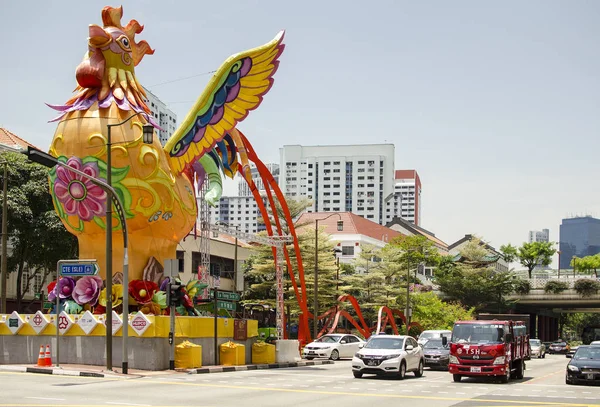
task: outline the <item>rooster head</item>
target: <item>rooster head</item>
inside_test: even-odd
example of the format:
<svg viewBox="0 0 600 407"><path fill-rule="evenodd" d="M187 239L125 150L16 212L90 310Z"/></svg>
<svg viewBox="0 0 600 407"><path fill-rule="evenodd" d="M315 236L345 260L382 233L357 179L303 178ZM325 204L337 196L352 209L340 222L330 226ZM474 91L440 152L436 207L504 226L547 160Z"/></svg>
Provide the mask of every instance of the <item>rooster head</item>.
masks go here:
<svg viewBox="0 0 600 407"><path fill-rule="evenodd" d="M96 25L89 25L89 50L81 64L76 69L76 79L81 88L102 88L101 93L107 93L112 89L115 96L131 87L137 91L138 86L134 74L134 69L146 54L150 55L154 52L146 41L135 42L135 35L141 33L144 27L135 20L131 20L125 27L120 24L123 12L122 7L115 8L108 6L102 10L103 27Z"/></svg>

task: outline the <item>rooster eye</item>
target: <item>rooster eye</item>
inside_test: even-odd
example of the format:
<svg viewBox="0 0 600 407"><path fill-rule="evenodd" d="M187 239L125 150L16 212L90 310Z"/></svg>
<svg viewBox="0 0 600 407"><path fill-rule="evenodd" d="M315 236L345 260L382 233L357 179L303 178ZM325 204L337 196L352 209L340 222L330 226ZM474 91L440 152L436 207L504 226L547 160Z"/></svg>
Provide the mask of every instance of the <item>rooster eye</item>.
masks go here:
<svg viewBox="0 0 600 407"><path fill-rule="evenodd" d="M129 47L129 42L127 38L123 38L122 40L122 44L126 47Z"/></svg>
<svg viewBox="0 0 600 407"><path fill-rule="evenodd" d="M129 52L131 51L130 42L127 36L123 35L121 35L117 40L117 42L123 50Z"/></svg>

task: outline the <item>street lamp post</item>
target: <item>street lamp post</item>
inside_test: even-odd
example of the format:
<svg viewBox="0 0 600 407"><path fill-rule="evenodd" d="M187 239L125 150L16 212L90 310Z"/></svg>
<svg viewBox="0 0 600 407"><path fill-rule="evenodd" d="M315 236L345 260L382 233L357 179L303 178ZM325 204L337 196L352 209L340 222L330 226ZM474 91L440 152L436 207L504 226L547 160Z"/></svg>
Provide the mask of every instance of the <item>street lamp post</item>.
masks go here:
<svg viewBox="0 0 600 407"><path fill-rule="evenodd" d="M106 212L106 288L107 293L106 300L106 352L107 370L112 370L112 253L112 195L107 193ZM129 326L128 321L129 310L128 297L128 258L127 249L125 248L123 271L122 295L123 299L122 358L122 373L127 375L128 369L128 357L127 353L128 331ZM142 113L138 112L130 116L122 122L114 124L107 124L107 170L106 181L107 185L112 188L112 150L111 128L121 126ZM143 142L146 144L152 144L153 140L154 127L147 122L143 127ZM123 217L121 220L125 231L126 223Z"/></svg>
<svg viewBox="0 0 600 407"><path fill-rule="evenodd" d="M2 288L1 291L1 307L0 314L7 313L7 302L6 298L7 294L7 213L8 209L7 200L7 186L8 182L7 175L7 161L3 161L2 163L4 167L3 178L3 201L2 224L2 248L1 271Z"/></svg>
<svg viewBox="0 0 600 407"><path fill-rule="evenodd" d="M318 222L329 218L335 215L339 217L339 219L337 222L337 230L342 232L343 228L343 223L341 215L338 213L333 213L328 216L323 218L315 219L315 253L314 276L314 293L313 328L313 339L316 340L318 335Z"/></svg>
<svg viewBox="0 0 600 407"><path fill-rule="evenodd" d="M560 262L561 254L562 254L560 250L557 251L558 255L558 279L560 279L560 266L561 268Z"/></svg>

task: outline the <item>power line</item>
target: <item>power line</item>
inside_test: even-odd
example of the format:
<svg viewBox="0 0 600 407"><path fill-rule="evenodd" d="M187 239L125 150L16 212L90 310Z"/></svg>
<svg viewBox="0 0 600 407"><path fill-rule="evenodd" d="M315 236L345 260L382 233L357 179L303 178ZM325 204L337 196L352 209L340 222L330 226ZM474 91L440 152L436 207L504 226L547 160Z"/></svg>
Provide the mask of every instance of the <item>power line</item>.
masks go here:
<svg viewBox="0 0 600 407"><path fill-rule="evenodd" d="M216 72L216 69L212 71L206 72L190 76L184 77L156 84L148 86L150 88L172 83L189 79L206 75L212 74Z"/></svg>

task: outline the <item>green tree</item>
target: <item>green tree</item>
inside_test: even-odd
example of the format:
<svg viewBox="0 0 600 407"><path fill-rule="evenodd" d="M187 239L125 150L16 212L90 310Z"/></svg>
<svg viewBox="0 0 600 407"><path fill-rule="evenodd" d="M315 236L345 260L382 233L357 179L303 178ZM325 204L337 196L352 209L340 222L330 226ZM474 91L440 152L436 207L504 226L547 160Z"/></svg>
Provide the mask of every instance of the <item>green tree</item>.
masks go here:
<svg viewBox="0 0 600 407"><path fill-rule="evenodd" d="M432 292L425 293L416 293L412 295L413 309L413 318L421 325L424 330L431 329L452 329L455 321L473 319L475 308L468 309L457 302L445 302Z"/></svg>
<svg viewBox="0 0 600 407"><path fill-rule="evenodd" d="M600 267L600 254L595 254L597 255L586 256L582 258L575 258L572 261L572 265L576 266L576 270L582 273L586 274L590 274L593 272L597 279L598 275L597 271Z"/></svg>
<svg viewBox="0 0 600 407"><path fill-rule="evenodd" d="M480 240L473 239L461 248L459 261L452 256L442 258L436 271L435 282L448 299L458 301L466 307L480 310L493 307L494 311L501 311L510 305L506 300L506 296L514 291L516 280L513 274L509 272L498 272L494 270L493 264L489 258L490 254Z"/></svg>
<svg viewBox="0 0 600 407"><path fill-rule="evenodd" d="M38 275L43 282L49 274L55 272L58 259L77 258L77 241L75 237L67 232L54 210L51 198L48 189L48 172L47 168L31 162L22 154L14 153L2 153L2 159L8 161L7 221L7 227L9 231L9 243L12 248L12 253L7 257L8 271L17 273L17 308L22 311L23 296L29 290ZM43 287L33 287L39 290Z"/></svg>
<svg viewBox="0 0 600 407"><path fill-rule="evenodd" d="M518 248L510 244L506 244L508 245L501 245L500 250L503 254L505 261L509 264L517 260L518 258Z"/></svg>
<svg viewBox="0 0 600 407"><path fill-rule="evenodd" d="M530 243L525 243L520 247L518 249L518 258L521 264L528 269L529 278L532 278L532 272L537 265L547 266L551 264L552 260L552 256L556 253L556 249L554 247L554 243L550 242L532 242Z"/></svg>

